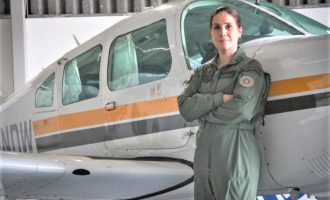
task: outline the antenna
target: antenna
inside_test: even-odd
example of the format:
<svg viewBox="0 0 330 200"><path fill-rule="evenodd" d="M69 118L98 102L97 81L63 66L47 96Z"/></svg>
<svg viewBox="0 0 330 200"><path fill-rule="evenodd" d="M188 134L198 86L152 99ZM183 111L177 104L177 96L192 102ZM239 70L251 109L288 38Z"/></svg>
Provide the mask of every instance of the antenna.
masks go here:
<svg viewBox="0 0 330 200"><path fill-rule="evenodd" d="M75 35L73 34L74 39L78 47L80 44L80 43Z"/></svg>

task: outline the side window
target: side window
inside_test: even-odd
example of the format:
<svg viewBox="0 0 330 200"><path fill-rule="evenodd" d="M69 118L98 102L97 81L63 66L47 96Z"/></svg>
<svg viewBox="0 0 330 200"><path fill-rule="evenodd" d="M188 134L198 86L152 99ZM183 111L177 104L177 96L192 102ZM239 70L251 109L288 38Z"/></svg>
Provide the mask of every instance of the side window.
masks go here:
<svg viewBox="0 0 330 200"><path fill-rule="evenodd" d="M63 105L65 105L95 97L98 95L99 87L99 73L100 69L101 49L101 45L95 47L67 62L64 67L64 71L62 83L62 101Z"/></svg>
<svg viewBox="0 0 330 200"><path fill-rule="evenodd" d="M54 89L55 77L55 73L52 73L41 85L36 91L35 100L35 104L36 108L52 107L53 106L54 98L53 100L54 94Z"/></svg>
<svg viewBox="0 0 330 200"><path fill-rule="evenodd" d="M142 28L124 35L120 36L114 40L109 53L108 70L108 85L111 90L118 90L154 81L164 78L170 71L172 60L170 52L166 30L166 20L162 20Z"/></svg>

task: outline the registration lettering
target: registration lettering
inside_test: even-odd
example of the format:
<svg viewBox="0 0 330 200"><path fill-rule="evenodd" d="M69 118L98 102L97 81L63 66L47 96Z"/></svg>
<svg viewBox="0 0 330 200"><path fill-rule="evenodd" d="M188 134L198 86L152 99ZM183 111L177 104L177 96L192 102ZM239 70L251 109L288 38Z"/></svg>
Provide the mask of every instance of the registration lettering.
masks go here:
<svg viewBox="0 0 330 200"><path fill-rule="evenodd" d="M27 121L25 121L17 123L2 127L0 127L0 149L4 151L25 152L32 152L32 127L31 120Z"/></svg>

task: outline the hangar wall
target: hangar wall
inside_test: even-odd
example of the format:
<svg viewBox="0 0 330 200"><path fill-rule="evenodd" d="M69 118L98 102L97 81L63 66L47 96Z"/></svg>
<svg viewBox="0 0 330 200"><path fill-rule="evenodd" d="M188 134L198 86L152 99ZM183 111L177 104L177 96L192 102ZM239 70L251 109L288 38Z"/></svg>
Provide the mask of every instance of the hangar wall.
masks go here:
<svg viewBox="0 0 330 200"><path fill-rule="evenodd" d="M79 43L83 43L95 35L123 19L128 16L103 16L101 17L87 17L81 18L77 17L67 18L31 18L26 20L27 28L27 58L28 56L27 65L27 70L26 79L29 80L35 76L41 70L60 58L63 54L77 46L74 36L78 39Z"/></svg>
<svg viewBox="0 0 330 200"><path fill-rule="evenodd" d="M57 15L78 15L103 14L110 15L127 13L132 12L139 12L147 8L159 6L159 5L178 0L65 0L25 0L27 11L27 16L30 17L36 16L34 17ZM320 7L325 6L330 4L329 0L263 0L270 2L275 3L293 8L304 7ZM10 0L0 0L0 14L10 14Z"/></svg>

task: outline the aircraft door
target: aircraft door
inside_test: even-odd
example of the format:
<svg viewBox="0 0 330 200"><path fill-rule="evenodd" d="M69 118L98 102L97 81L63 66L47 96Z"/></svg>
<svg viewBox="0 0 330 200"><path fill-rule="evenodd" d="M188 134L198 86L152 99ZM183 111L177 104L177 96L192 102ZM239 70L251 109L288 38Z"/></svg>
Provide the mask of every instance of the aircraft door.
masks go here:
<svg viewBox="0 0 330 200"><path fill-rule="evenodd" d="M104 118L104 111L101 104L100 80L100 72L102 49L102 45L94 45L96 46L87 47L83 49L77 49L77 52L73 52L69 55L66 55L66 62L64 65L61 80L61 93L59 113L60 117L60 125L61 133L65 140L64 144L66 153L74 154L81 154L95 156L104 156L106 153L104 141L105 141Z"/></svg>
<svg viewBox="0 0 330 200"><path fill-rule="evenodd" d="M106 125L109 137L107 143L108 148L112 150L159 149L179 148L185 146L189 139L188 133L178 129L183 128L185 123L178 113L176 97L178 81L175 75L176 71L181 69L173 68L173 62L169 44L174 37L167 32L167 22L164 18L141 28L116 37L112 43L109 52L107 76L107 84L109 89L105 94L103 99L106 112Z"/></svg>

